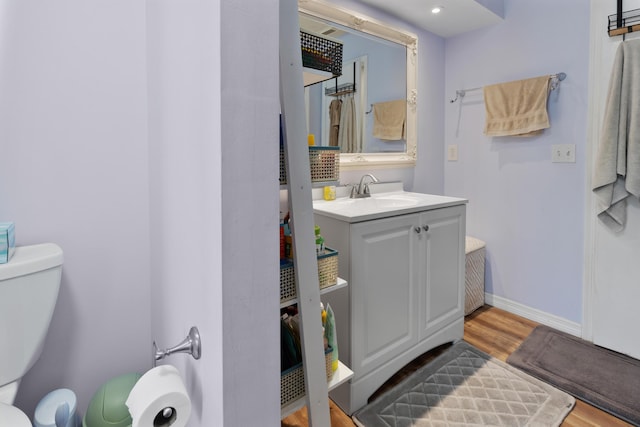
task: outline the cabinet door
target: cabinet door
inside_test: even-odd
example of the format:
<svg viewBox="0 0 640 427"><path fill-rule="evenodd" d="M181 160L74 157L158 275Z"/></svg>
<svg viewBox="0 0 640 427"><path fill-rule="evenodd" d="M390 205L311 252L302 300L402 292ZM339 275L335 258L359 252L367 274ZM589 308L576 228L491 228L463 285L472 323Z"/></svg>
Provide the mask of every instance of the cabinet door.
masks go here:
<svg viewBox="0 0 640 427"><path fill-rule="evenodd" d="M417 342L417 301L416 288L417 234L416 229L420 217L418 213L360 223L351 225L351 262L352 340L352 365L357 377L361 376L405 351Z"/></svg>
<svg viewBox="0 0 640 427"><path fill-rule="evenodd" d="M420 224L423 228L423 232L419 236L420 242L419 246L420 272L419 278L420 318L420 339L427 337L449 323L464 316L464 275L465 253L464 247L465 235L465 205L457 206L429 211L422 214L420 218Z"/></svg>

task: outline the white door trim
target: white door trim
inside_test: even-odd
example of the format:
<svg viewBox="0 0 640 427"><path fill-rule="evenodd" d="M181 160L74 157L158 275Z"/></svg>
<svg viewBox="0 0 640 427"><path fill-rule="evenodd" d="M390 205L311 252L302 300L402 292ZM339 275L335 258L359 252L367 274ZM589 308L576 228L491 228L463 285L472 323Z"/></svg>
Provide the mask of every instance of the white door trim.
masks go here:
<svg viewBox="0 0 640 427"><path fill-rule="evenodd" d="M604 30L598 4L599 0L590 0L590 38L589 81L586 154L585 163L585 210L584 230L585 236L584 245L583 290L582 339L593 341L593 294L595 285L594 280L594 268L596 261L596 236L595 229L597 221L595 203L591 189L592 165L597 153L598 144L601 128L602 107L599 102L602 98L600 80L605 77L598 60L602 53L602 34Z"/></svg>

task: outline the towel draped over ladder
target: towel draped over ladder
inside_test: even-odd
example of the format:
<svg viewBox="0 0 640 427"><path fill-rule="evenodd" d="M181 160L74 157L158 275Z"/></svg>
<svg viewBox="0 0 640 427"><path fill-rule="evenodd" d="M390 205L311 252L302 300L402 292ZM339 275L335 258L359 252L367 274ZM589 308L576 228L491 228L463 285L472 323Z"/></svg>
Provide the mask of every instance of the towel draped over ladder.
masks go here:
<svg viewBox="0 0 640 427"><path fill-rule="evenodd" d="M592 187L596 198L598 216L603 223L615 231L622 231L626 222L626 198L631 194L636 197L640 197L640 39L621 42L616 52L610 80L600 143L595 164Z"/></svg>

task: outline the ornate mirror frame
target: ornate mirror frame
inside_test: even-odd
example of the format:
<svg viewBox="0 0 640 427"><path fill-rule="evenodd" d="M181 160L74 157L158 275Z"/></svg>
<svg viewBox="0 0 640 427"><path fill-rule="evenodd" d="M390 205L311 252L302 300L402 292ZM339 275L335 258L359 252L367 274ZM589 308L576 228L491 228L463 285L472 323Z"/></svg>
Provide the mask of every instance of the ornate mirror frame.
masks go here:
<svg viewBox="0 0 640 427"><path fill-rule="evenodd" d="M315 0L298 0L299 11L312 16L332 22L406 46L407 55L406 72L407 93L406 138L406 153L340 153L340 170L404 167L415 166L417 155L417 63L418 41L417 36L391 27L383 23L362 15L342 9L334 5Z"/></svg>

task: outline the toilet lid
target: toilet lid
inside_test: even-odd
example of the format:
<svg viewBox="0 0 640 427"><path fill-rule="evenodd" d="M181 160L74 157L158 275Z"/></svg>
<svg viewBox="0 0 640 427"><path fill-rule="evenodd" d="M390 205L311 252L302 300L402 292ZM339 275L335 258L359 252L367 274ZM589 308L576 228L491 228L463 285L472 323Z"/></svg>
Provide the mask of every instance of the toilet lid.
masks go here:
<svg viewBox="0 0 640 427"><path fill-rule="evenodd" d="M18 408L7 404L0 403L0 419L4 425L15 427L32 427L31 423L27 416Z"/></svg>

